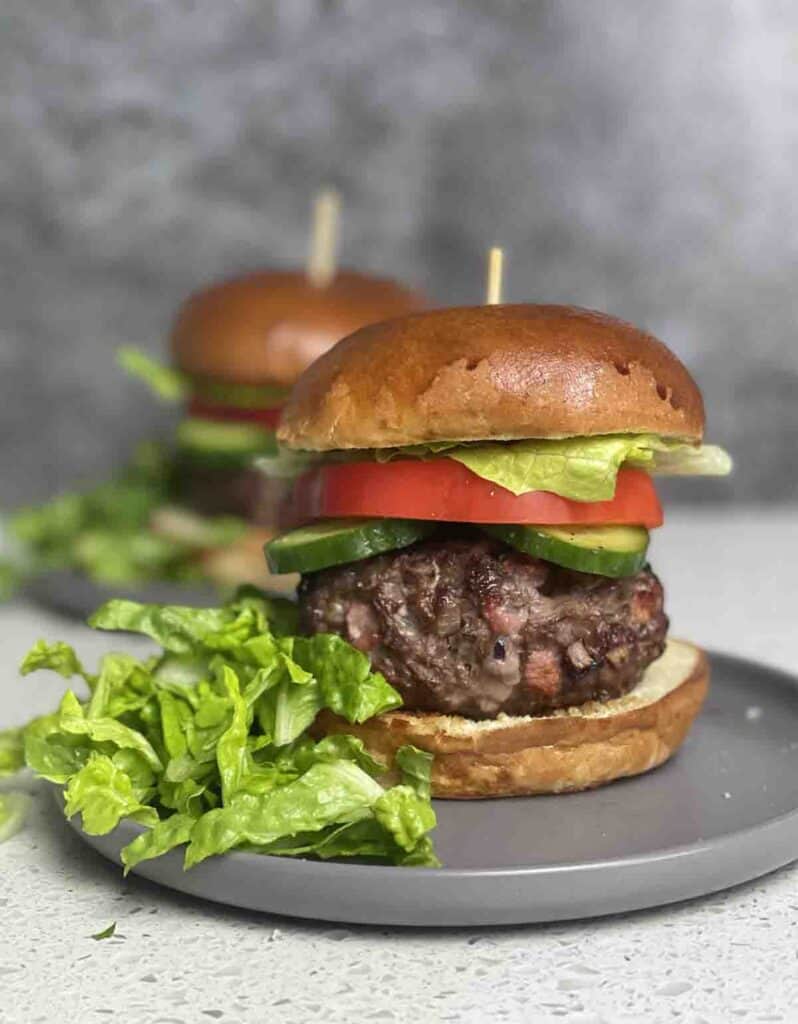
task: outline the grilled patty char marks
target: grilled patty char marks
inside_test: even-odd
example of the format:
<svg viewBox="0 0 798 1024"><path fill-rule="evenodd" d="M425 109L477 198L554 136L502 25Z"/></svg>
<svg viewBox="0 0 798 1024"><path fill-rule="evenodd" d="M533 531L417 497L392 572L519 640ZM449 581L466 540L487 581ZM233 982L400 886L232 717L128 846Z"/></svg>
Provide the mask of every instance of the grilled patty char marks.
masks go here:
<svg viewBox="0 0 798 1024"><path fill-rule="evenodd" d="M608 700L625 694L637 684L647 666L663 652L667 629L662 586L649 568L623 580L579 573L525 555L498 541L469 536L420 542L405 549L305 576L300 587L301 624L306 633L338 632L370 657L372 664L401 692L405 709L453 714L479 719L541 713L595 699Z"/></svg>

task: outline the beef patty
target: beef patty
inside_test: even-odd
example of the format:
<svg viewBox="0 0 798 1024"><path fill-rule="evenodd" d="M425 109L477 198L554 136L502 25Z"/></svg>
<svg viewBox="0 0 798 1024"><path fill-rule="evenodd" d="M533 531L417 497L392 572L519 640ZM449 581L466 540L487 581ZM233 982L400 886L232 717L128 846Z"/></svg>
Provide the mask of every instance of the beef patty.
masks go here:
<svg viewBox="0 0 798 1024"><path fill-rule="evenodd" d="M247 467L216 467L189 460L178 460L173 478L173 490L177 498L195 511L205 515L233 515L257 525L274 526L278 523L281 507L290 489L287 481L268 477L255 469Z"/></svg>
<svg viewBox="0 0 798 1024"><path fill-rule="evenodd" d="M617 579L575 572L525 555L500 542L481 538L429 539L402 550L306 575L300 586L301 627L308 633L335 632L369 655L372 664L400 692L406 709L455 714L477 719L544 713L552 709L622 696L636 685L647 666L663 652L668 622L663 610L663 590L658 578L647 568L632 577Z"/></svg>

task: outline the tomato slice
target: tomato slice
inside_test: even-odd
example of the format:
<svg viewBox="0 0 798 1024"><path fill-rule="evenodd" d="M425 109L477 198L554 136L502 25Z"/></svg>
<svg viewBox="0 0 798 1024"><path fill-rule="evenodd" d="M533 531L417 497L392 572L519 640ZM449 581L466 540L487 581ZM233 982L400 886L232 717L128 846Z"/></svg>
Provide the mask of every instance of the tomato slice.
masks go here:
<svg viewBox="0 0 798 1024"><path fill-rule="evenodd" d="M191 398L188 407L189 416L193 417L224 422L248 422L274 429L279 425L282 407L256 409L219 405L196 398Z"/></svg>
<svg viewBox="0 0 798 1024"><path fill-rule="evenodd" d="M455 460L442 458L425 461L400 460L383 463L357 462L322 465L301 476L295 483L291 510L296 523L322 518L356 517L404 518L469 523L565 525L573 524L640 525L652 528L663 524L662 510L650 475L639 469L622 469L618 474L615 496L609 501L579 502L548 492L536 491L517 496L506 489L482 478Z"/></svg>

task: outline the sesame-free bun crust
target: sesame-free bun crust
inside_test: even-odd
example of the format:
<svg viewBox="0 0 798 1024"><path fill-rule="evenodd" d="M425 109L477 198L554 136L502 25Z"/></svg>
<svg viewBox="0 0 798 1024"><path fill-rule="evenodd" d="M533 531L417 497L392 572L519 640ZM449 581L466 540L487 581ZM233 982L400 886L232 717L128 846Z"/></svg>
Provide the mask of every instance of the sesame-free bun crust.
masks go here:
<svg viewBox="0 0 798 1024"><path fill-rule="evenodd" d="M705 699L709 682L708 660L700 649L683 641L669 640L664 654L650 666L636 688L624 697L603 703L597 701L538 717L502 717L486 721L474 721L456 716L398 711L384 714L355 726L325 710L312 726L316 737L340 731L360 737L371 753L390 764L397 749L408 743L433 754L432 783L433 795L442 798L486 798L577 791L597 787L622 777L640 774L663 764L683 742Z"/></svg>
<svg viewBox="0 0 798 1024"><path fill-rule="evenodd" d="M699 441L703 435L704 413L700 391L683 365L659 340L628 323L597 312L572 307L528 304L453 308L421 313L364 328L340 342L302 375L284 412L278 439L290 448L314 450L391 447L425 442L582 436L634 432Z"/></svg>
<svg viewBox="0 0 798 1024"><path fill-rule="evenodd" d="M418 310L425 304L419 295L389 280L341 270L327 287L315 287L302 272L261 271L225 281L192 294L179 311L170 336L174 364L186 373L242 384L278 383L291 386L304 369L343 337L368 324Z"/></svg>

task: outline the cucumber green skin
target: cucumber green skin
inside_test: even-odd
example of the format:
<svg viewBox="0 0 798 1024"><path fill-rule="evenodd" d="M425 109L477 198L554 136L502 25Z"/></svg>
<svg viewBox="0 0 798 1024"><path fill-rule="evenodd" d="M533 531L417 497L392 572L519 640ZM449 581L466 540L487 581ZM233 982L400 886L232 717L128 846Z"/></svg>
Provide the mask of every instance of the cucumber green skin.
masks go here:
<svg viewBox="0 0 798 1024"><path fill-rule="evenodd" d="M223 425L218 438L214 436L216 425L212 421L194 420L184 420L178 429L175 440L178 459L186 463L211 468L222 468L239 469L248 468L256 457L263 455L274 455L278 449L274 432L264 428L252 428L233 440L226 437ZM181 428L188 424L205 422L209 424L208 436L192 434L187 438L181 436Z"/></svg>
<svg viewBox="0 0 798 1024"><path fill-rule="evenodd" d="M245 409L261 409L276 408L285 403L291 389L280 385L242 385L201 377L190 377L192 396L202 400L228 406Z"/></svg>
<svg viewBox="0 0 798 1024"><path fill-rule="evenodd" d="M634 575L645 565L648 545L648 536L646 530L641 533L641 547L637 550L620 551L597 547L593 548L571 543L546 532L544 528L519 525L484 525L480 528L490 535L527 554L573 570L616 578Z"/></svg>
<svg viewBox="0 0 798 1024"><path fill-rule="evenodd" d="M272 454L261 449L245 451L219 451L203 450L198 448L178 447L176 456L178 463L187 467L200 467L210 469L220 469L241 470L251 468L255 459L265 454Z"/></svg>
<svg viewBox="0 0 798 1024"><path fill-rule="evenodd" d="M349 519L345 520L327 520L277 536L264 546L267 562L271 572L279 574L295 572L309 573L333 566L365 559L384 552L406 547L430 535L436 527L436 523L397 519Z"/></svg>

